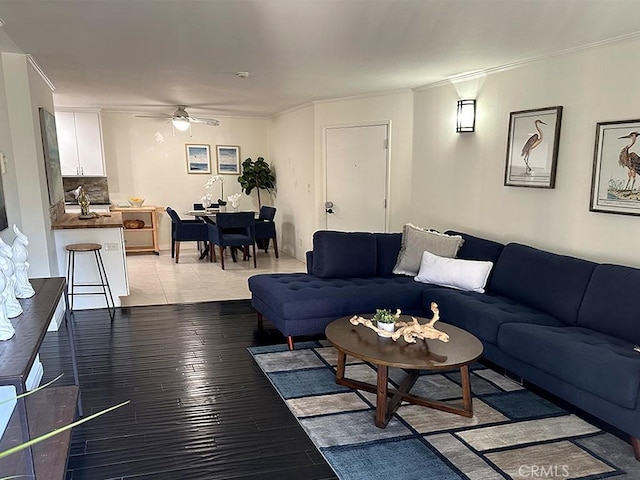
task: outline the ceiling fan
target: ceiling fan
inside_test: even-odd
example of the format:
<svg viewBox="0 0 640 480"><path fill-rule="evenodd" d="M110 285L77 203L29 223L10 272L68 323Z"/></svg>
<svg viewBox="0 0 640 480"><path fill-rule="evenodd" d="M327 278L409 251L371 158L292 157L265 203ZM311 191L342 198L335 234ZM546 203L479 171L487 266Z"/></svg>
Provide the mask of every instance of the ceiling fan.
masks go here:
<svg viewBox="0 0 640 480"><path fill-rule="evenodd" d="M213 126L217 126L221 123L215 119L209 119L193 117L189 115L184 105L179 105L172 115L136 115L136 117L147 118L161 118L170 120L174 128L180 131L185 131L190 129L191 123L198 123Z"/></svg>

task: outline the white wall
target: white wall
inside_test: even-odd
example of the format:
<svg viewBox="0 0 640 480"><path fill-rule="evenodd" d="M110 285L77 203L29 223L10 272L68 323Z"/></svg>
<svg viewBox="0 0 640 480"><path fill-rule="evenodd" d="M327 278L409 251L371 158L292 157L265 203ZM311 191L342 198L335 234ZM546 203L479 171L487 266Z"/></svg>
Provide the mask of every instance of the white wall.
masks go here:
<svg viewBox="0 0 640 480"><path fill-rule="evenodd" d="M0 125L0 151L7 155L7 172L3 177L3 182L9 227L1 233L3 240L10 244L15 236L11 227L15 223L29 239L30 244L29 249L29 277L46 277L57 274L58 269L53 235L50 226L48 193L38 107L42 107L53 113L53 100L50 88L28 63L25 54L3 52L1 56L2 60L2 83L0 107L6 115Z"/></svg>
<svg viewBox="0 0 640 480"><path fill-rule="evenodd" d="M390 122L390 144L389 151L391 172L389 181L388 214L388 231L398 231L410 219L409 212L411 196L407 187L411 182L412 174L413 126L413 92L407 90L398 92L384 93L376 96L319 102L315 106L315 149L317 189L316 194L317 207L316 212L316 228L325 228L326 223L323 205L325 200L324 196L326 181L323 147L323 128L333 126L363 124L374 122ZM358 179L344 179L347 186Z"/></svg>
<svg viewBox="0 0 640 480"><path fill-rule="evenodd" d="M187 174L186 144L209 144L212 164L212 175L216 174L216 145L240 145L240 162L249 157L255 160L259 156L264 156L266 161L270 161L267 155L267 119L253 118L219 118L221 124L217 127L197 124L192 126L192 137L186 132L176 132L173 137L171 125L162 120L140 118L124 113L101 112L106 170L111 198L119 197L125 200L133 196L145 198L145 205L170 206L180 213L192 209L192 203L198 203L205 192L204 185L210 176L206 174ZM164 212L160 216L159 242L162 249L170 248L170 220ZM224 175L224 198L241 191L236 175ZM252 192L251 197L242 194L239 210L258 210L256 193ZM220 187L218 181L210 191L216 199L220 196ZM268 205L273 202L264 190L261 194L262 203Z"/></svg>
<svg viewBox="0 0 640 480"><path fill-rule="evenodd" d="M640 234L640 217L589 212L589 205L596 122L640 119L633 63L629 65L628 59L635 58L640 47L640 40L551 59L486 77L478 93L476 133L456 135L454 127L455 103L458 98L455 87L448 85L415 92L415 120L411 220L416 224L443 229L453 228L506 242L517 241L560 253L640 267L640 251L634 246ZM564 106L555 190L503 186L509 113L514 111L555 106ZM620 178L626 178L626 171L620 167Z"/></svg>
<svg viewBox="0 0 640 480"><path fill-rule="evenodd" d="M388 215L389 231L398 231L409 218L410 192L405 186L411 183L412 153L413 91L404 90L363 97L317 102L311 105L289 111L272 118L269 131L270 151L277 169L278 209L277 218L284 251L303 261L305 252L312 249L312 235L316 230L326 228L326 216L324 207L326 186L326 170L323 145L325 128L332 126L367 124L375 122L390 123L390 160L391 170L389 182ZM346 188L357 179L342 179Z"/></svg>
<svg viewBox="0 0 640 480"><path fill-rule="evenodd" d="M305 252L311 249L311 235L316 228L313 212L317 209L316 196L317 187L315 173L314 140L314 106L308 105L301 108L295 109L272 118L269 125L269 154L276 177L276 186L277 194L275 200L277 211L275 219L279 248L288 254L304 261Z"/></svg>

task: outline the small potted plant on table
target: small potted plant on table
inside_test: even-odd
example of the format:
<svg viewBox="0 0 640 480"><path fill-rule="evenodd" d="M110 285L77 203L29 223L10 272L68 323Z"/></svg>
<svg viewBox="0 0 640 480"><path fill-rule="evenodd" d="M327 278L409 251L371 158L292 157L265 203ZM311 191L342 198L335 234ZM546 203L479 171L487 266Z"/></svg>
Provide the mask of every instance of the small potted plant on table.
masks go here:
<svg viewBox="0 0 640 480"><path fill-rule="evenodd" d="M395 323L398 319L398 315L393 313L387 309L376 309L376 312L373 318L378 328L390 332L395 332ZM382 336L379 332L378 335Z"/></svg>

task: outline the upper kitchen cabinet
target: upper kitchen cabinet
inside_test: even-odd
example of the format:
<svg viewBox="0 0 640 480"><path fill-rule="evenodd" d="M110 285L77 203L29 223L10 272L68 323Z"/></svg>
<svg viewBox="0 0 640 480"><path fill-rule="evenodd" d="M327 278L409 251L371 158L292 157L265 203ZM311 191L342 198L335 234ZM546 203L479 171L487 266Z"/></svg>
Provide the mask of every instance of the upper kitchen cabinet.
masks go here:
<svg viewBox="0 0 640 480"><path fill-rule="evenodd" d="M62 176L104 176L105 172L101 125L99 112L68 112L62 111L55 114Z"/></svg>

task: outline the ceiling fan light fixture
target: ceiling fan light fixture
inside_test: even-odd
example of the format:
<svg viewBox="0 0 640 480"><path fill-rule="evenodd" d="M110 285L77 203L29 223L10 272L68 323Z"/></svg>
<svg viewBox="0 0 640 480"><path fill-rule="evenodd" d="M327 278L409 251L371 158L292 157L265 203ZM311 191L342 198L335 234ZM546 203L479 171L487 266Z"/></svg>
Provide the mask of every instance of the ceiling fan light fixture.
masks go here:
<svg viewBox="0 0 640 480"><path fill-rule="evenodd" d="M188 130L190 126L190 122L187 118L181 117L174 117L172 120L173 127L180 131L184 131Z"/></svg>

